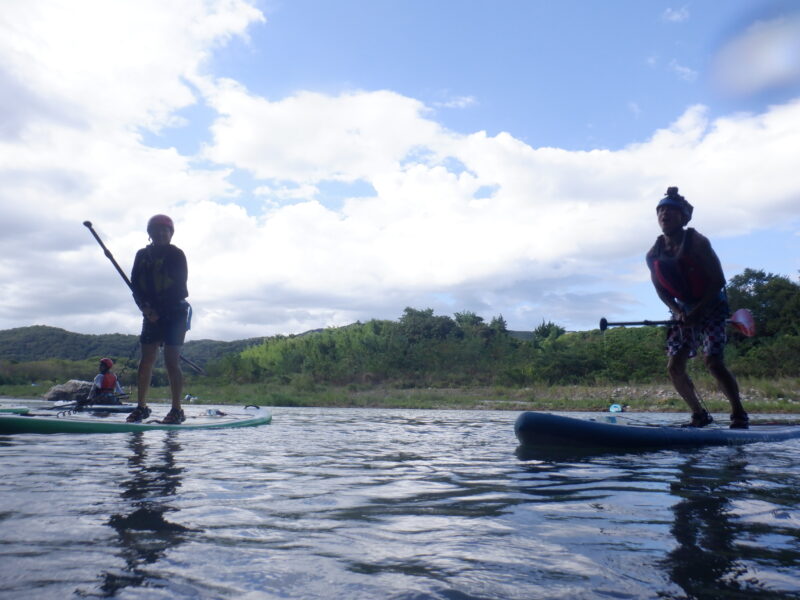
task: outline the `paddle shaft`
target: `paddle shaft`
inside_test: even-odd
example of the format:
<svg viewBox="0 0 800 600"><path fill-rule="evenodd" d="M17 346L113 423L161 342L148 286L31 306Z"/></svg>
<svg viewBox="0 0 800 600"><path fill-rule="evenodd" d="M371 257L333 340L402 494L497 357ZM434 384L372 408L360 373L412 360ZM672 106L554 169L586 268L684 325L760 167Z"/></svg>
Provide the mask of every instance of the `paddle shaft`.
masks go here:
<svg viewBox="0 0 800 600"><path fill-rule="evenodd" d="M605 318L601 318L600 323L600 330L605 331L608 327L617 326L651 326L668 325L670 326L679 324L681 321L673 320L656 321L648 320L628 322L608 322ZM755 332L749 333L743 330L739 321L734 318L730 319L727 319L726 322L732 324L749 337L753 336Z"/></svg>
<svg viewBox="0 0 800 600"><path fill-rule="evenodd" d="M111 262L126 284L132 293L134 291L132 283L128 277L114 258L112 254L105 245L102 240L93 228L91 221L84 221L83 225L87 227L91 233L103 250L105 255ZM198 365L180 354L180 359L186 363L190 367L197 372L201 374L205 374L205 371Z"/></svg>
<svg viewBox="0 0 800 600"><path fill-rule="evenodd" d="M91 221L84 221L83 225L87 227L91 233L103 250L105 255L111 262L117 271L123 279L131 291L134 292L132 283L126 274L121 268L114 258L112 254L106 246L93 228Z"/></svg>
<svg viewBox="0 0 800 600"><path fill-rule="evenodd" d="M672 320L654 321L648 320L628 322L609 322L603 317L600 322L600 330L605 331L608 327L615 326L649 326L670 325L674 325L678 321Z"/></svg>

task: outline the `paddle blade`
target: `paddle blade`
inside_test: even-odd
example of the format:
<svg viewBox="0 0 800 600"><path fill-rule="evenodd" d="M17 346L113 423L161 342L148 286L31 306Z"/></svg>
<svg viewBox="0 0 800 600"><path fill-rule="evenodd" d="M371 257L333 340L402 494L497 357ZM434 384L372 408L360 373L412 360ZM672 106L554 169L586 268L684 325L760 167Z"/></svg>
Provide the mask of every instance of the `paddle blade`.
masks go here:
<svg viewBox="0 0 800 600"><path fill-rule="evenodd" d="M739 332L748 337L752 337L756 335L755 321L750 311L746 309L739 309L732 314L729 321Z"/></svg>

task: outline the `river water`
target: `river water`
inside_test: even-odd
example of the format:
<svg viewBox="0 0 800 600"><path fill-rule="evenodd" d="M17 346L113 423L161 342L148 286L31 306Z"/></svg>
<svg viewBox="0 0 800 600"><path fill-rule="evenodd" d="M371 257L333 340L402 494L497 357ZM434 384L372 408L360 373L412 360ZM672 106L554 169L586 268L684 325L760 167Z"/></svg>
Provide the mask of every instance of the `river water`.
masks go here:
<svg viewBox="0 0 800 600"><path fill-rule="evenodd" d="M474 600L479 599L800 598L800 441L690 450L608 454L531 454L518 452L513 430L516 412L275 408L271 425L251 429L96 435L0 435L0 598L165 598ZM649 420L674 420L676 415L648 416Z"/></svg>

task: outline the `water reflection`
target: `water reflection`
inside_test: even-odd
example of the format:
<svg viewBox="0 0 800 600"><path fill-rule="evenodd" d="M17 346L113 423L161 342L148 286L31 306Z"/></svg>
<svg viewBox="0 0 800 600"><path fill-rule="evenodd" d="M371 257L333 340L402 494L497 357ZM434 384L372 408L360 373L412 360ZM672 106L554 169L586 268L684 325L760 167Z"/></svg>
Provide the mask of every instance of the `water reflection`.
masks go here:
<svg viewBox="0 0 800 600"><path fill-rule="evenodd" d="M130 514L113 514L107 523L117 532L121 549L118 555L124 559L125 567L122 573L104 572L101 590L106 597L112 597L125 587L159 586L152 573L148 573L146 566L155 563L165 555L167 551L184 542L190 529L168 520L167 515L177 509L170 506L170 500L181 486L181 475L184 469L177 464L176 456L181 450L177 432L171 431L165 434L161 451L148 461L148 447L144 434L140 432L132 434L129 439L131 454L128 460L129 477L119 483L122 490L121 497L131 509Z"/></svg>
<svg viewBox="0 0 800 600"><path fill-rule="evenodd" d="M800 560L792 512L798 501L796 478L764 467L764 462L778 465L777 455L769 456L762 450L755 461L751 448L735 447L656 452L602 451L519 447L516 455L526 462L527 484L524 489L538 505L556 503L560 513L582 527L581 539L558 536L579 556L584 555L597 529L610 526L623 532L627 552L641 553L640 564L650 564L670 583L658 592L658 598L713 600L732 598L765 599L800 598L797 570ZM664 506L672 518L665 522L656 511L659 504L658 494L670 502ZM625 502L628 515L623 516L610 509L610 502L618 505ZM663 525L668 528L653 536L640 526L646 522L657 530ZM653 516L636 512L635 505L647 506ZM613 534L608 534L607 551L613 547ZM630 546L629 539L642 539L642 545ZM632 563L625 568L635 573L638 568ZM656 555L651 563L644 557L651 553ZM777 518L785 522L783 526L776 523ZM610 522L604 512L614 517Z"/></svg>
<svg viewBox="0 0 800 600"><path fill-rule="evenodd" d="M708 456L692 456L680 466L678 480L671 484L671 494L682 499L672 507L675 518L671 531L678 545L663 562L672 580L690 597L699 599L736 598L786 598L790 596L767 589L766 583L758 580L758 569L751 568L754 563L766 561L775 565L781 562L780 552L746 542L752 537L746 521L736 514L734 503L742 482L748 480L747 452L740 448L729 450L720 460L710 461ZM793 556L786 565L797 564L797 552Z"/></svg>

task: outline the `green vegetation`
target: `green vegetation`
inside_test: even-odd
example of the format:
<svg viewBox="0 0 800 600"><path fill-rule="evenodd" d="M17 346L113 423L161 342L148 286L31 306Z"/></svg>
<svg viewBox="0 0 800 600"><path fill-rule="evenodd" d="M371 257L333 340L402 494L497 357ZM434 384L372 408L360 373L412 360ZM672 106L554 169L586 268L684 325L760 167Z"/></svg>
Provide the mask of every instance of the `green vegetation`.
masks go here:
<svg viewBox="0 0 800 600"><path fill-rule="evenodd" d="M94 335L73 333L59 328L38 325L0 331L0 385L17 384L46 381L57 381L62 382L66 379L91 379L97 372L97 362L105 355L115 361L115 370L126 385L134 381L125 377L135 372L138 359L138 335L112 334ZM218 361L224 356L237 353L248 347L261 343L264 338L252 338L230 342L224 342L208 340L192 340L185 344L182 354L194 362L202 366ZM158 385L167 380L164 370L157 370L154 383Z"/></svg>
<svg viewBox="0 0 800 600"><path fill-rule="evenodd" d="M375 320L293 336L279 336L228 343L204 341L187 343L185 355L205 365L209 378L187 373L187 392L215 402L250 403L289 406L382 406L440 408L502 408L603 409L615 401L637 409L684 410L683 404L668 384L665 373L664 329L652 327L568 332L554 323L544 322L532 332L510 332L501 315L487 322L472 312L455 313L454 317L435 315L432 310L405 309L398 321ZM732 332L727 360L741 381L746 402L756 402L760 410L791 410L799 398L800 354L800 286L786 277L748 269L730 280L729 293L732 309L747 308L753 312L759 334L753 339ZM111 354L124 385L130 385L135 371L135 336L79 336L51 328L35 327L0 332L0 393L9 393L4 386L91 378L95 372L97 357ZM727 410L725 399L718 397L701 361L691 361L691 372L712 410ZM157 370L154 386L166 385L164 370Z"/></svg>

